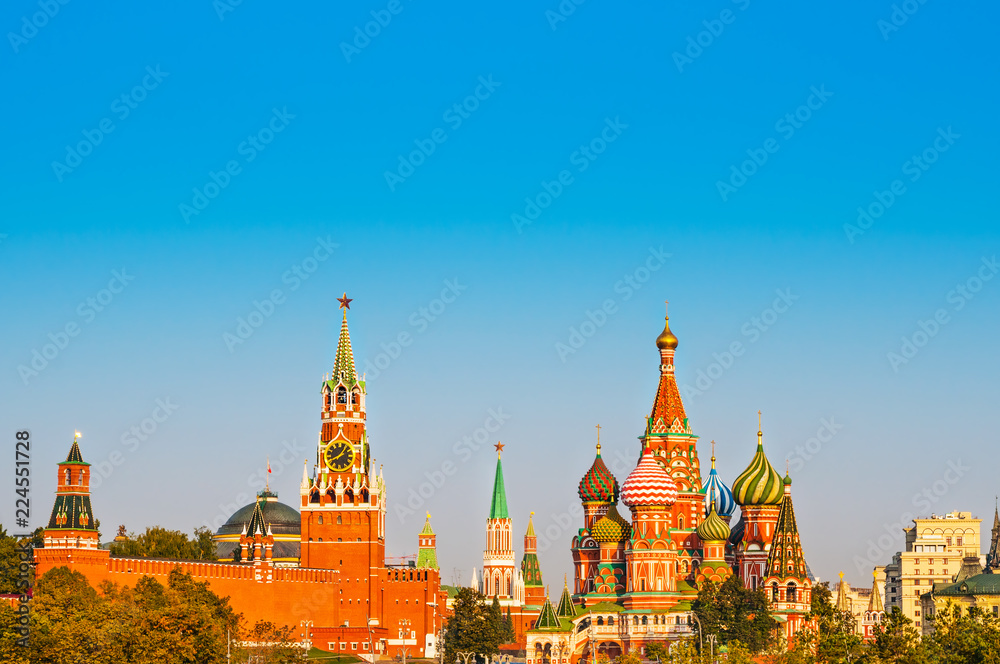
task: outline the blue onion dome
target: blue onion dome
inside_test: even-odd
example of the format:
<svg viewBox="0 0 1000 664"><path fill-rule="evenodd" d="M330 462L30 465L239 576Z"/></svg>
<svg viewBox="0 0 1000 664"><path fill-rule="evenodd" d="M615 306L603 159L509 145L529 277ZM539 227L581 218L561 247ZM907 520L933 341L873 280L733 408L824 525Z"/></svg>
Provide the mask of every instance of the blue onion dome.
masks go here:
<svg viewBox="0 0 1000 664"><path fill-rule="evenodd" d="M725 485L719 476L715 467L715 454L711 458L711 468L708 479L702 491L705 496L705 515L709 515L713 503L720 517L727 518L731 517L735 510L736 504L732 491Z"/></svg>
<svg viewBox="0 0 1000 664"><path fill-rule="evenodd" d="M731 533L729 526L723 521L716 511L713 504L711 510L707 518L697 527L696 531L700 539L704 542L723 542L727 540Z"/></svg>
<svg viewBox="0 0 1000 664"><path fill-rule="evenodd" d="M742 506L777 505L781 502L784 492L783 479L770 463L765 454L762 441L762 433L759 429L757 450L749 466L738 476L733 485L733 493L736 503Z"/></svg>
<svg viewBox="0 0 1000 664"><path fill-rule="evenodd" d="M607 513L596 522L591 530L591 535L594 540L600 543L605 543L620 542L629 538L631 534L631 528L629 524L617 511L617 504L611 506Z"/></svg>

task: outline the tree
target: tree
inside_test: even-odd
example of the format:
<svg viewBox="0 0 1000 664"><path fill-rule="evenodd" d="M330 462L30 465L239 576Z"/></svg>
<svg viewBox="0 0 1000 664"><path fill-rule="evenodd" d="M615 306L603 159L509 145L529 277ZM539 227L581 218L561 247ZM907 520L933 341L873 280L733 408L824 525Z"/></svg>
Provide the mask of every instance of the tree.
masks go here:
<svg viewBox="0 0 1000 664"><path fill-rule="evenodd" d="M938 661L942 664L986 663L993 664L1000 662L1000 621L977 606L968 607L965 611L959 606L950 604L943 610L938 612L933 619L935 628L932 637L921 640L917 656L926 658L926 661Z"/></svg>
<svg viewBox="0 0 1000 664"><path fill-rule="evenodd" d="M903 662L914 655L919 636L911 620L904 615L898 606L893 606L883 622L876 631L876 637L869 649L870 654L880 662Z"/></svg>
<svg viewBox="0 0 1000 664"><path fill-rule="evenodd" d="M211 531L203 527L195 529L193 539L189 539L188 535L180 531L170 530L158 526L148 527L142 535L131 534L125 541L111 543L110 548L111 555L115 557L147 557L194 560L216 560L215 546L211 539Z"/></svg>
<svg viewBox="0 0 1000 664"><path fill-rule="evenodd" d="M754 653L761 653L774 643L777 624L770 615L769 602L763 590L747 590L738 576L733 575L720 585L709 582L704 583L692 607L699 619L705 634L716 634L720 644L727 644L733 641L738 641Z"/></svg>
<svg viewBox="0 0 1000 664"><path fill-rule="evenodd" d="M668 659L669 652L667 647L663 644L653 642L655 643L650 643L645 646L646 659L653 661L658 661L662 662L673 661Z"/></svg>
<svg viewBox="0 0 1000 664"><path fill-rule="evenodd" d="M813 585L810 612L807 617L813 621L813 626L802 630L796 636L796 642L792 650L793 654L797 654L800 661L833 662L851 662L858 661L865 649L861 639L856 630L856 620L850 611L839 611L833 602L831 590L828 583Z"/></svg>
<svg viewBox="0 0 1000 664"><path fill-rule="evenodd" d="M268 621L259 621L243 634L244 643L235 651L233 659L237 661L248 661L259 662L263 664L283 664L302 661L305 655L305 649L295 641L292 627L279 627Z"/></svg>
<svg viewBox="0 0 1000 664"><path fill-rule="evenodd" d="M641 664L641 658L638 649L632 649L616 658L615 657L614 664Z"/></svg>
<svg viewBox="0 0 1000 664"><path fill-rule="evenodd" d="M477 590L470 588L462 588L457 593L453 607L453 614L447 621L447 629L445 637L445 662L454 662L459 652L473 652L487 660L490 656L499 652L496 636L495 623L491 621L491 607L487 609L485 596Z"/></svg>
<svg viewBox="0 0 1000 664"><path fill-rule="evenodd" d="M9 535L0 523L0 594L11 594L23 592L23 587L20 583L22 577L20 567L23 554L29 561L33 559L33 548L40 548L42 544L42 527L37 528L29 538L19 539ZM28 571L29 588L34 585L34 571L32 566Z"/></svg>

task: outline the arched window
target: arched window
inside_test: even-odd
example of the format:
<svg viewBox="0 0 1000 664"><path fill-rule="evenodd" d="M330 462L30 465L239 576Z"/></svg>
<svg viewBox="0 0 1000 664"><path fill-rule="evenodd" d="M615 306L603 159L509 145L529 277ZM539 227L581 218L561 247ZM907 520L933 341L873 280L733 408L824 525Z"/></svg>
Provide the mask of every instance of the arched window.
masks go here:
<svg viewBox="0 0 1000 664"><path fill-rule="evenodd" d="M336 523L339 525L343 524L342 523L342 515L339 515L338 514Z"/></svg>
<svg viewBox="0 0 1000 664"><path fill-rule="evenodd" d="M347 404L347 391L345 387L341 385L337 391L337 404Z"/></svg>
<svg viewBox="0 0 1000 664"><path fill-rule="evenodd" d="M608 626L614 626L615 623L614 618L613 616L609 616L607 622Z"/></svg>
<svg viewBox="0 0 1000 664"><path fill-rule="evenodd" d="M603 626L604 624L604 620L603 616L599 616L597 619L597 625L599 626Z"/></svg>
<svg viewBox="0 0 1000 664"><path fill-rule="evenodd" d="M641 620L641 624L645 626L646 625L648 625L648 620L646 616L642 616Z"/></svg>
<svg viewBox="0 0 1000 664"><path fill-rule="evenodd" d="M772 593L773 601L778 601L779 597L779 587L777 582L772 582Z"/></svg>
<svg viewBox="0 0 1000 664"><path fill-rule="evenodd" d="M639 624L639 620L638 616L633 616L633 625L637 626Z"/></svg>
<svg viewBox="0 0 1000 664"><path fill-rule="evenodd" d="M684 529L685 527L685 522L684 515L679 515L678 518L678 528L680 529Z"/></svg>
<svg viewBox="0 0 1000 664"><path fill-rule="evenodd" d="M78 485L81 486L83 485L83 473L82 470L80 474L78 477Z"/></svg>
<svg viewBox="0 0 1000 664"><path fill-rule="evenodd" d="M352 399L351 403L356 405L360 404L361 397L360 390L355 389L352 393Z"/></svg>
<svg viewBox="0 0 1000 664"><path fill-rule="evenodd" d="M790 602L796 601L796 585L793 583L789 583L787 588L786 595L786 600Z"/></svg>
<svg viewBox="0 0 1000 664"><path fill-rule="evenodd" d="M68 467L65 471L65 484L68 485L70 484L71 472L69 468Z"/></svg>

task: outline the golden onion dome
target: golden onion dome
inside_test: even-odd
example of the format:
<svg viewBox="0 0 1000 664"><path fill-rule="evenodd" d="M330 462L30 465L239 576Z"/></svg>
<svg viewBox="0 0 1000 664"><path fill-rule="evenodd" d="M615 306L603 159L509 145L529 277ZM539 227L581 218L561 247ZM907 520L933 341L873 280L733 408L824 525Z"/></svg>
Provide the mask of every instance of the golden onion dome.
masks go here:
<svg viewBox="0 0 1000 664"><path fill-rule="evenodd" d="M697 527L696 531L699 537L703 542L722 541L726 541L729 537L731 531L729 527L718 514L713 503L708 517Z"/></svg>
<svg viewBox="0 0 1000 664"><path fill-rule="evenodd" d="M663 330L656 340L656 346L660 349L676 349L678 344L678 339L671 331L669 327L669 318L665 316L665 325Z"/></svg>
<svg viewBox="0 0 1000 664"><path fill-rule="evenodd" d="M620 542L628 539L631 534L631 528L629 524L617 511L617 504L614 504L602 518L597 521L591 529L591 535L595 541L602 543L607 543Z"/></svg>

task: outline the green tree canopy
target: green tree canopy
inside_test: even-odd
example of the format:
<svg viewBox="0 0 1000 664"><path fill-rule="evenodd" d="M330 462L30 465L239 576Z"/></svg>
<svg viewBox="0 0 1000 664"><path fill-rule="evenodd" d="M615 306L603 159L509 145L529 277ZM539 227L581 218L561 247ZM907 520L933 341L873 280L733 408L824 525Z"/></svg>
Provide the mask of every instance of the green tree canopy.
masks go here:
<svg viewBox="0 0 1000 664"><path fill-rule="evenodd" d="M459 653L473 653L487 661L490 656L499 652L499 637L498 624L502 624L502 613L499 622L495 616L500 610L498 601L494 606L486 604L487 598L475 589L461 588L458 592L453 605L453 615L447 620L445 639L445 662L454 662Z"/></svg>
<svg viewBox="0 0 1000 664"><path fill-rule="evenodd" d="M111 555L117 557L145 557L194 560L216 560L215 546L211 539L212 533L208 528L200 527L195 529L193 538L180 531L170 530L154 525L140 535L130 534L127 540L120 542L113 542L110 546Z"/></svg>
<svg viewBox="0 0 1000 664"><path fill-rule="evenodd" d="M700 622L705 634L716 634L720 646L736 640L755 653L764 652L774 641L777 624L771 616L767 597L762 590L750 590L744 587L742 582L735 574L720 585L709 582L704 583L692 607Z"/></svg>

